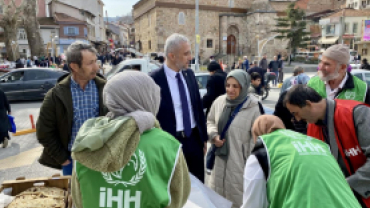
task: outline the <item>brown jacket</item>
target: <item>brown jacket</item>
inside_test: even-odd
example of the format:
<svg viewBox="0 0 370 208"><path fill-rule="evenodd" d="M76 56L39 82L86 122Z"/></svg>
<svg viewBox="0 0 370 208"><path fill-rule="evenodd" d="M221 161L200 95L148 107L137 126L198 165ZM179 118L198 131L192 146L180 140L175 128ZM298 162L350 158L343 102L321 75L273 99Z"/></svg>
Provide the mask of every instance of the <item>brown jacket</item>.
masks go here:
<svg viewBox="0 0 370 208"><path fill-rule="evenodd" d="M73 117L73 109L72 96L70 87L71 79L71 75L67 75L60 78L60 80L55 87L48 91L41 106L40 113L36 126L36 133L38 141L44 148L43 152L39 160L40 164L53 168L60 169L63 167L60 165L70 158L71 154L68 149L68 145L70 141L71 137ZM106 82L106 81L98 76L94 79L99 92L99 115L101 116L107 114L107 109L104 107L102 98L103 88Z"/></svg>

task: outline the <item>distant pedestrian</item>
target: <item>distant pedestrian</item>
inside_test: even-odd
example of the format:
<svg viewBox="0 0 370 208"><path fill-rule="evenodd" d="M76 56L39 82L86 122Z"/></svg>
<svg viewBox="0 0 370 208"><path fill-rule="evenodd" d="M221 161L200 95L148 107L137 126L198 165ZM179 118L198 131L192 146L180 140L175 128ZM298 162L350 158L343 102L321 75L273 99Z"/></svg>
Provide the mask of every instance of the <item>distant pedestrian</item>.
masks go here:
<svg viewBox="0 0 370 208"><path fill-rule="evenodd" d="M277 56L278 61L280 61L282 57L281 52L279 52Z"/></svg>
<svg viewBox="0 0 370 208"><path fill-rule="evenodd" d="M251 74L255 72L259 74L261 78L261 82L259 87L256 88L257 93L260 94L261 94L261 88L264 88L266 84L264 79L266 71L263 69L257 66L258 62L259 61L254 61L254 67L249 69L247 72L251 75Z"/></svg>
<svg viewBox="0 0 370 208"><path fill-rule="evenodd" d="M208 66L207 68L211 76L210 77L207 82L206 89L207 87L207 92L203 97L202 102L203 100L203 106L206 110L206 115L208 115L208 113L215 99L221 95L225 94L226 93L225 86L224 87L227 74L222 70L220 65L216 62L211 62Z"/></svg>
<svg viewBox="0 0 370 208"><path fill-rule="evenodd" d="M244 62L243 60L242 70L243 68L246 72L249 68L249 61L247 56L244 56L243 58Z"/></svg>
<svg viewBox="0 0 370 208"><path fill-rule="evenodd" d="M276 86L278 82L279 70L280 64L278 60L277 56L274 56L274 60L273 60L270 62L268 67L270 72L274 72L276 76L274 80L273 81L273 85Z"/></svg>
<svg viewBox="0 0 370 208"><path fill-rule="evenodd" d="M278 83L283 83L284 79L284 65L285 57L282 57L279 61L279 70Z"/></svg>
<svg viewBox="0 0 370 208"><path fill-rule="evenodd" d="M259 67L265 70L266 72L268 68L268 66L267 57L265 53L262 59L261 59L259 63Z"/></svg>
<svg viewBox="0 0 370 208"><path fill-rule="evenodd" d="M48 91L41 106L39 118L37 122L36 129L37 139L44 148L41 156L39 162L43 165L54 168L63 170L63 175L72 175L73 162L71 158L71 149L78 131L84 122L89 119L94 117L106 115L107 111L103 104L103 99L102 92L106 81L98 76L97 72L99 68L97 64L96 50L91 45L76 41L68 47L66 55L68 63L71 73L61 77L55 87Z"/></svg>
<svg viewBox="0 0 370 208"><path fill-rule="evenodd" d="M367 59L365 57L362 61L362 64L360 68L363 69L365 69L370 70L370 64L369 64Z"/></svg>
<svg viewBox="0 0 370 208"><path fill-rule="evenodd" d="M9 129L9 125L10 125L8 117L11 113L11 108L9 104L6 96L4 92L0 89L0 144L3 144L2 147L5 148L8 146L8 141L10 138L8 133Z"/></svg>

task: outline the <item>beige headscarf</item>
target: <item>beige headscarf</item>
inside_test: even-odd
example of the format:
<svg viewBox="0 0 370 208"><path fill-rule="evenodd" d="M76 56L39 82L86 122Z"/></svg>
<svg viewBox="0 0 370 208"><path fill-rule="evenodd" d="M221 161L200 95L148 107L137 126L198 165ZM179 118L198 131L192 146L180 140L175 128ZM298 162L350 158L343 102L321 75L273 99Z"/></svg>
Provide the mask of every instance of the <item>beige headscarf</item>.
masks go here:
<svg viewBox="0 0 370 208"><path fill-rule="evenodd" d="M160 100L160 87L155 83L153 79L146 74L142 72L131 70L126 70L112 77L106 84L103 91L103 101L110 112L106 115L111 118L113 118L120 116L128 116L134 118L139 128L140 134L153 127L156 119L155 116L159 110Z"/></svg>
<svg viewBox="0 0 370 208"><path fill-rule="evenodd" d="M280 118L272 115L261 115L263 116L259 116L255 121L252 128L252 132L255 143L257 139L260 136L271 133L276 130L281 129L285 129L285 126Z"/></svg>

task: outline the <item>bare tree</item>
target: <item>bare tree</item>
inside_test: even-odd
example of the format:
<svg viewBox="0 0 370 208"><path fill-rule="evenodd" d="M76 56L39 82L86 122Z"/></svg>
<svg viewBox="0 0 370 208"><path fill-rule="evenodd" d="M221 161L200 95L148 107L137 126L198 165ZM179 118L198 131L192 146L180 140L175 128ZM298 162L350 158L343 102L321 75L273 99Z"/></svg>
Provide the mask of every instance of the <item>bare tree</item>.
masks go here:
<svg viewBox="0 0 370 208"><path fill-rule="evenodd" d="M15 2L15 0L11 0L8 4L5 4L4 0L0 0L0 5L3 9L3 15L1 20L0 21L0 26L4 29L4 33L5 45L7 49L7 54L11 57L10 60L13 61L17 60L20 56L19 55L19 47L17 41L17 34L18 28L21 22L20 19L22 11L25 6L25 1L22 2L21 5L17 6Z"/></svg>
<svg viewBox="0 0 370 208"><path fill-rule="evenodd" d="M23 22L24 26L27 36L28 44L31 51L31 56L38 56L45 55L45 50L43 40L40 33L40 27L39 23L37 19L38 6L37 5L38 0L24 0L22 1L26 3L26 5L23 12Z"/></svg>

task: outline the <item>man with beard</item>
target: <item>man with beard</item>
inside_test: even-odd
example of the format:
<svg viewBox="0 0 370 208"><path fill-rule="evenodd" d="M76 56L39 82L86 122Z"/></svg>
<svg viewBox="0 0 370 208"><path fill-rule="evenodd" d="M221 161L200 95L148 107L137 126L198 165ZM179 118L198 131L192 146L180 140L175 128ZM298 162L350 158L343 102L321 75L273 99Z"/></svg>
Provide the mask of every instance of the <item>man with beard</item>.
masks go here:
<svg viewBox="0 0 370 208"><path fill-rule="evenodd" d="M202 102L199 91L199 87L193 71L187 68L189 61L191 61L191 50L188 38L180 34L175 33L168 37L164 46L166 60L162 67L157 70L152 72L151 76L161 89L161 101L159 110L157 114L157 118L163 130L169 133L182 143L183 152L190 172L204 183L204 156L206 149L206 143L208 139L205 119Z"/></svg>
<svg viewBox="0 0 370 208"><path fill-rule="evenodd" d="M40 144L44 147L43 152L39 160L40 164L53 168L62 169L64 175L72 175L73 162L71 158L71 150L79 129L86 120L96 117L106 115L107 111L103 104L103 88L106 82L103 78L96 76L99 69L97 62L96 50L91 45L76 41L69 46L66 54L68 67L72 72L60 77L56 86L49 90L45 97L40 110L40 114L37 122L36 129L37 138Z"/></svg>
<svg viewBox="0 0 370 208"><path fill-rule="evenodd" d="M348 47L344 45L338 44L339 45L334 45L329 48L323 53L321 62L319 66L318 76L315 77L310 80L307 85L312 88L316 91L324 98L331 99L331 100L335 99L354 100L370 104L370 92L366 83L353 75L347 71L347 67L350 59L350 55Z"/></svg>

